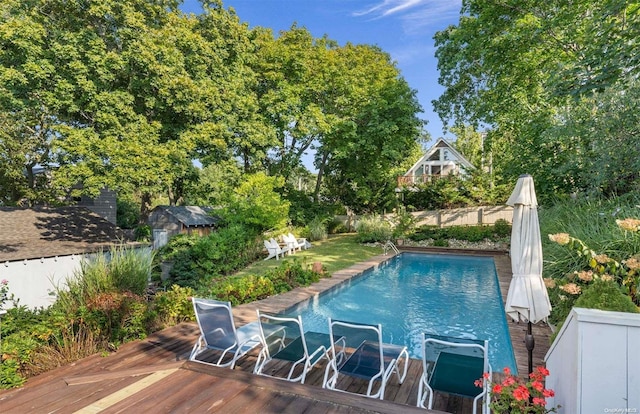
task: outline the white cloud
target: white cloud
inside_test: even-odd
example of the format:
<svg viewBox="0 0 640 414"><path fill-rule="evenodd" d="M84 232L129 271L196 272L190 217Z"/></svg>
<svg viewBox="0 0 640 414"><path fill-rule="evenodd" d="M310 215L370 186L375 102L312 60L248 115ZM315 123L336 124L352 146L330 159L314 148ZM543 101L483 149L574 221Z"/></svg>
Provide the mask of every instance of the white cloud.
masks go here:
<svg viewBox="0 0 640 414"><path fill-rule="evenodd" d="M461 0L382 0L370 7L353 13L354 16L365 16L375 19L380 19L394 17L399 18L402 22L405 32L410 33L414 33L430 27L442 21L452 21L458 16L461 8Z"/></svg>

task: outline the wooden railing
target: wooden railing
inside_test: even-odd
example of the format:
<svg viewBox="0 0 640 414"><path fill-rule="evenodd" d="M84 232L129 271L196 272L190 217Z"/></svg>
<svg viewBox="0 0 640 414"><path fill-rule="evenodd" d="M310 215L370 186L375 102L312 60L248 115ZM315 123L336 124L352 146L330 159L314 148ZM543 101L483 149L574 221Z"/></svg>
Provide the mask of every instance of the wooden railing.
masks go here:
<svg viewBox="0 0 640 414"><path fill-rule="evenodd" d="M416 176L397 176L397 183L398 187L417 184L421 184L433 182L433 181L443 179L450 179L456 176L448 175L443 176L441 175L420 175Z"/></svg>

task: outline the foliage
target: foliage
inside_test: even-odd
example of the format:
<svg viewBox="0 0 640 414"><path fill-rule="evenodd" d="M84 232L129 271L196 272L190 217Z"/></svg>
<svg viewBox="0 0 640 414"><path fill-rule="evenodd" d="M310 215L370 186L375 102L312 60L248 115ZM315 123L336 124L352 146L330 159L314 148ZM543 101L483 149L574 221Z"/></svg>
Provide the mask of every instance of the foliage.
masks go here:
<svg viewBox="0 0 640 414"><path fill-rule="evenodd" d="M117 343L145 336L149 316L146 311L146 300L144 296L150 275L152 256L151 252L114 246L108 254L97 254L92 258L82 262L79 270L71 277L67 278L64 288L56 287L57 300L52 306L52 310L67 315L73 324L74 320L81 324L87 324L96 335L112 342Z"/></svg>
<svg viewBox="0 0 640 414"><path fill-rule="evenodd" d="M358 234L358 241L362 243L379 242L385 242L391 239L393 235L392 225L381 216L373 215L371 216L365 216L359 219L356 225L356 231Z"/></svg>
<svg viewBox="0 0 640 414"><path fill-rule="evenodd" d="M181 237L164 251L168 253L165 257L175 260L167 283L187 287L197 288L206 278L222 275L228 275L255 260L262 248L254 229L238 224L231 224L215 231L204 237Z"/></svg>
<svg viewBox="0 0 640 414"><path fill-rule="evenodd" d="M533 372L529 374L529 380L525 382L518 377L512 374L509 368L504 367L504 373L505 377L502 382L491 385L491 394L490 409L494 412L500 414L545 414L557 411L557 407L546 409L546 398L552 397L556 394L552 389L548 389L544 387L545 377L549 376L549 371L544 367L540 366L535 368ZM482 378L476 381L476 386L483 387L484 382L488 380L488 373Z"/></svg>
<svg viewBox="0 0 640 414"><path fill-rule="evenodd" d="M490 2L473 0L463 3L460 22L435 34L440 81L446 90L434 103L435 110L446 123L455 125L458 135L466 128L481 125L488 127L483 153L493 158L492 167L495 183L499 186L526 172L535 175L539 200L545 200L559 194L570 194L577 191L619 195L633 190L638 181L632 165L637 157L637 114L631 109L637 90L635 74L639 61L634 53L640 29L640 15L636 3L588 0L561 3L513 2ZM619 162L626 148L634 161Z"/></svg>
<svg viewBox="0 0 640 414"><path fill-rule="evenodd" d="M334 234L347 233L348 231L347 227L346 226L342 220L335 218L334 219L330 221L327 225L327 232L330 234Z"/></svg>
<svg viewBox="0 0 640 414"><path fill-rule="evenodd" d="M186 321L194 320L195 317L191 299L194 294L193 289L186 287L181 287L177 285L173 285L166 291L157 291L152 305L156 317L156 321L161 327L170 326Z"/></svg>
<svg viewBox="0 0 640 414"><path fill-rule="evenodd" d="M282 228L286 226L290 203L282 198L277 190L282 188L284 182L282 178L270 177L263 173L254 173L246 176L243 182L235 189L224 215L227 219L255 228L257 233L273 228Z"/></svg>
<svg viewBox="0 0 640 414"><path fill-rule="evenodd" d="M396 211L392 219L394 227L393 228L393 236L397 238L408 235L412 230L416 223L414 216L403 208L396 209Z"/></svg>
<svg viewBox="0 0 640 414"><path fill-rule="evenodd" d="M8 280L4 279L0 281L0 310L2 310L6 301L12 299L9 295L9 288L8 284L9 284Z"/></svg>
<svg viewBox="0 0 640 414"><path fill-rule="evenodd" d="M494 225L474 226L457 226L441 227L426 225L420 227L413 232L409 237L412 241L419 241L431 239L435 242L445 241L449 239L463 240L473 242L478 242L486 239L494 241L499 241L510 236L511 230L511 226L505 221L498 220Z"/></svg>
<svg viewBox="0 0 640 414"><path fill-rule="evenodd" d="M326 240L328 233L326 221L319 217L315 217L317 218L312 219L307 226L309 241Z"/></svg>
<svg viewBox="0 0 640 414"><path fill-rule="evenodd" d="M586 306L590 305L601 306L600 301L593 297L599 295L607 295L611 302L609 306L615 307L619 311L627 311L634 308L638 311L637 307L640 303L640 255L636 254L619 261L603 253L598 254L590 248L581 240L573 237L566 233L550 234L550 240L566 248L574 253L576 270L557 276L545 278L545 283L548 287L553 306L550 321L557 323L563 322L572 308L580 297L593 289L580 303ZM640 220L628 219L615 221L620 229L616 234L617 237L625 237L638 238L638 231L640 227ZM629 300L623 300L612 286L613 283L628 296Z"/></svg>
<svg viewBox="0 0 640 414"><path fill-rule="evenodd" d="M401 203L409 210L432 210L463 207L473 205L477 205L477 202L473 201L467 187L469 183L459 177L453 176L447 176L439 179L435 179L429 182L418 184L410 189L403 188Z"/></svg>
<svg viewBox="0 0 640 414"><path fill-rule="evenodd" d="M640 309L633 302L629 296L624 293L619 285L610 281L595 280L594 283L587 287L574 303L575 307L596 309L632 313L640 313Z"/></svg>
<svg viewBox="0 0 640 414"><path fill-rule="evenodd" d="M173 261L178 255L194 246L200 238L197 234L192 234L185 233L181 234L178 234L170 238L167 244L161 247L156 254L156 258L165 261Z"/></svg>
<svg viewBox="0 0 640 414"><path fill-rule="evenodd" d="M230 277L219 280L214 280L206 289L205 296L212 296L220 300L229 301L234 305L245 303L266 298L273 295L285 292L300 286L307 286L312 283L316 282L320 279L320 275L301 263L300 261L294 259L293 261L284 261L279 267L267 271L261 275L246 275Z"/></svg>
<svg viewBox="0 0 640 414"><path fill-rule="evenodd" d="M116 222L117 226L123 229L133 229L137 227L139 223L140 217L140 208L139 203L132 201L128 200L124 200L119 198L116 204Z"/></svg>

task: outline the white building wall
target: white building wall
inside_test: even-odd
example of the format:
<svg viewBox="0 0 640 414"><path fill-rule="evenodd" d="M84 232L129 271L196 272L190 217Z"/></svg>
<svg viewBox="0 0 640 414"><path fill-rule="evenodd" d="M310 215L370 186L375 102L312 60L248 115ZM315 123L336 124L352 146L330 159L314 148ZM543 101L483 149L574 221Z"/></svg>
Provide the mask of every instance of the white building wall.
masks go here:
<svg viewBox="0 0 640 414"><path fill-rule="evenodd" d="M64 287L67 277L73 275L76 270L80 268L80 264L83 259L83 255L71 255L49 258L35 259L0 263L0 280L8 280L9 294L14 294L19 300L19 304L30 308L49 307L55 300L55 296L51 295L55 290L56 286ZM5 307L11 304L7 302Z"/></svg>
<svg viewBox="0 0 640 414"><path fill-rule="evenodd" d="M621 413L640 412L640 318L640 314L612 312L590 309L573 308L545 357L546 365L550 372L545 386L555 390L555 398L549 400L549 406L561 405L557 413L575 414L584 413Z"/></svg>

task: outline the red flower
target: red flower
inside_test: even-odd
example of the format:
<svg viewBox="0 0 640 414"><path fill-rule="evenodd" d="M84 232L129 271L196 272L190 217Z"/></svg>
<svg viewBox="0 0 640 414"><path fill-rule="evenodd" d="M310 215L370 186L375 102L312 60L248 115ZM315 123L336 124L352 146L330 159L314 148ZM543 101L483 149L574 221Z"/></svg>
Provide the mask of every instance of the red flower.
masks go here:
<svg viewBox="0 0 640 414"><path fill-rule="evenodd" d="M555 396L555 392L551 389L544 389L543 392L543 396L546 397L553 397Z"/></svg>
<svg viewBox="0 0 640 414"><path fill-rule="evenodd" d="M545 406L546 404L546 400L543 398L534 397L533 399L533 403L534 405Z"/></svg>
<svg viewBox="0 0 640 414"><path fill-rule="evenodd" d="M516 382L514 378L510 376L504 379L502 383L503 386L507 387L514 384Z"/></svg>
<svg viewBox="0 0 640 414"><path fill-rule="evenodd" d="M482 379L478 379L474 381L474 385L477 387L483 388L481 387L483 387L483 383Z"/></svg>
<svg viewBox="0 0 640 414"><path fill-rule="evenodd" d="M511 375L511 371L510 371L509 367L505 367L503 370L504 374L507 375Z"/></svg>
<svg viewBox="0 0 640 414"><path fill-rule="evenodd" d="M502 386L499 384L495 384L493 387L493 388L492 392L498 394L502 392Z"/></svg>
<svg viewBox="0 0 640 414"><path fill-rule="evenodd" d="M543 384L541 382L537 381L533 381L531 384L532 387L536 390L540 392L542 392L544 388Z"/></svg>
<svg viewBox="0 0 640 414"><path fill-rule="evenodd" d="M550 373L549 370L542 366L538 366L536 369L539 373L546 377L547 375L548 377Z"/></svg>
<svg viewBox="0 0 640 414"><path fill-rule="evenodd" d="M513 392L513 397L517 400L521 401L530 399L529 398L529 392L525 386L521 385L520 384Z"/></svg>
<svg viewBox="0 0 640 414"><path fill-rule="evenodd" d="M490 374L487 372L486 371L483 375L484 380L485 379L489 379L490 378Z"/></svg>

